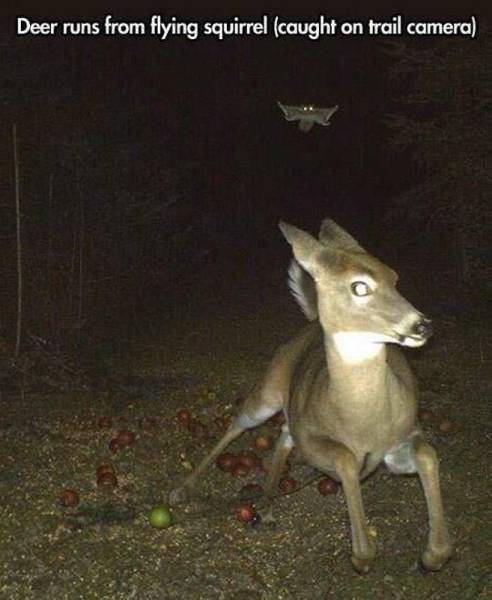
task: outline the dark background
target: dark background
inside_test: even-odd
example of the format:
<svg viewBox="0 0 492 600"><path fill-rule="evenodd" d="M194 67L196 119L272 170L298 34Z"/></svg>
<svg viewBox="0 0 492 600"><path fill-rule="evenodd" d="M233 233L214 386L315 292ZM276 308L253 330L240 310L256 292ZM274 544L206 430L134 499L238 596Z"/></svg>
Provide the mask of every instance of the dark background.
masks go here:
<svg viewBox="0 0 492 600"><path fill-rule="evenodd" d="M142 38L16 36L14 13L1 19L0 100L2 104L0 147L1 330L8 339L14 339L17 294L15 189L12 128L16 124L19 156L23 282L23 328L38 335L66 337L74 332L105 336L132 335L156 324L163 315L200 297L219 295L224 288L244 285L255 271L263 281L285 267L290 253L276 226L281 218L315 232L322 218L332 216L373 252L405 275L403 285L420 287L426 311L464 318L482 314L490 288L490 269L486 251L490 233L491 44L486 15L478 13L479 38L380 38L332 37L319 40L246 37L226 41ZM340 105L329 128L316 127L306 134L284 120L276 101L286 104ZM113 11L114 19L146 21L154 13L200 19L204 13L171 9L167 5L136 14ZM393 11L334 11L323 9L326 16L353 19L379 15L391 18ZM42 14L39 19L74 19L73 13ZM209 12L206 19L230 18L239 13ZM438 13L439 18L469 19L469 14ZM94 20L106 13L78 14L80 20ZM319 12L297 13L298 18L316 19ZM18 13L34 19L36 11ZM407 13L407 19L429 16Z"/></svg>

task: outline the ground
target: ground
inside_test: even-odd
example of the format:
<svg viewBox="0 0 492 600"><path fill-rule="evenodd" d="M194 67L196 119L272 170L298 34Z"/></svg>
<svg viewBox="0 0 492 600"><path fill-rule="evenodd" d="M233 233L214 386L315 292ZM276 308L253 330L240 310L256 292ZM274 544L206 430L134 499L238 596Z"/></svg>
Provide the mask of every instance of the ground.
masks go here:
<svg viewBox="0 0 492 600"><path fill-rule="evenodd" d="M297 481L297 490L276 500L277 527L243 525L235 516L239 491L249 481L263 482L264 473L237 479L212 466L205 475L196 498L174 510L174 525L164 530L154 529L148 521L152 506L166 502L169 493L221 434L215 418L236 411L236 399L244 395L264 368L276 346L290 337L302 324L302 317L289 297L280 275L271 283L251 282L242 286L232 277L196 302L189 299L164 309L152 326L135 331L113 357L113 370L92 389L53 394L13 388L1 391L0 501L0 598L11 600L44 599L273 599L468 599L492 597L490 501L490 372L486 362L488 333L483 323L435 316L435 337L426 347L409 352L422 392L421 406L433 410L437 419L424 425L440 456L442 489L447 517L456 546L455 555L440 573L422 575L415 564L425 545L427 530L426 506L417 477L391 475L382 467L362 485L367 516L376 536L378 554L370 575L359 576L350 567L350 531L343 494L320 496L311 469L294 456L290 475ZM114 466L119 485L107 490L96 485L96 467L109 462ZM204 434L194 435L176 420L176 412L185 407L206 426ZM114 454L107 444L121 428L135 431L136 443ZM60 493L67 488L76 490L81 502L71 509L60 505ZM230 450L251 449L256 433L243 435ZM110 416L111 428L100 428L99 417ZM259 429L273 435L279 428L269 424ZM438 427L444 419L450 420L445 432ZM261 454L267 464L269 451Z"/></svg>

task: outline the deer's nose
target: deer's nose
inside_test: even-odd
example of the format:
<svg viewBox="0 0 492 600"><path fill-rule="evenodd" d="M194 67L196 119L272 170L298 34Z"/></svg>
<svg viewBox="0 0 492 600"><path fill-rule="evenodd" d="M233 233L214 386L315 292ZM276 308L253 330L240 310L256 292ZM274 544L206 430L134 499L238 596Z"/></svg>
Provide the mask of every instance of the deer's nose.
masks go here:
<svg viewBox="0 0 492 600"><path fill-rule="evenodd" d="M433 332L432 323L431 319L423 318L415 324L412 329L412 334L421 338L426 339L430 337Z"/></svg>

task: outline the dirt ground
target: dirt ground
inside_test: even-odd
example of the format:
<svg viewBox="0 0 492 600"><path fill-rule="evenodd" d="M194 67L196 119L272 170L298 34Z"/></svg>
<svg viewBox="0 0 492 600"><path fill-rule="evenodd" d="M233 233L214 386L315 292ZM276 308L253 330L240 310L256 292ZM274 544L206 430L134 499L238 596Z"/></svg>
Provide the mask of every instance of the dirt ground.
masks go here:
<svg viewBox="0 0 492 600"><path fill-rule="evenodd" d="M418 478L411 476L396 477L381 468L362 485L367 517L376 534L378 554L370 574L360 577L351 568L349 523L342 493L324 497L318 493L312 470L294 456L290 475L298 482L295 491L279 498L276 504L277 528L244 525L235 518L240 489L248 482L263 482L264 473L236 479L212 466L203 479L197 498L174 510L174 526L155 530L148 521L152 506L167 502L168 494L220 435L216 417L235 412L237 398L245 394L264 368L276 346L294 334L303 321L281 280L248 295L237 286L203 297L199 305L184 304L164 313L151 333L143 330L118 350L112 375L92 391L49 394L2 390L0 421L0 598L8 600L49 599L272 599L459 599L492 598L492 532L490 517L490 367L486 358L491 335L484 322L467 322L435 316L436 337L425 347L409 353L420 382L423 407L433 410L437 420L424 425L441 458L441 480L446 512L457 548L451 562L439 573L422 575L415 564L425 545L427 530L426 509ZM119 485L109 489L96 486L96 467L109 461L114 467ZM113 454L107 444L121 428L135 432L135 443ZM179 408L188 408L206 431L193 434L175 418ZM59 498L65 488L75 489L81 500L75 508L62 507ZM243 435L230 449L235 452L251 448L257 431ZM111 428L101 428L97 420L103 415L112 418ZM268 423L259 430L274 435L279 428ZM441 431L438 424L448 418L449 431ZM261 455L268 462L269 451Z"/></svg>

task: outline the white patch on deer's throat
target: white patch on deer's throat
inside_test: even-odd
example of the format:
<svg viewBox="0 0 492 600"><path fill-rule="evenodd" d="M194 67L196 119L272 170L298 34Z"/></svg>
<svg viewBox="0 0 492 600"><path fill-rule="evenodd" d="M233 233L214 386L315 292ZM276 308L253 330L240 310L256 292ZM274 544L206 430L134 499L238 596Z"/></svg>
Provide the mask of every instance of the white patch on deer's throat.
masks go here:
<svg viewBox="0 0 492 600"><path fill-rule="evenodd" d="M376 334L368 332L338 332L333 335L334 344L339 355L347 364L354 364L369 360L377 355L384 350L384 345L383 340L375 340Z"/></svg>

